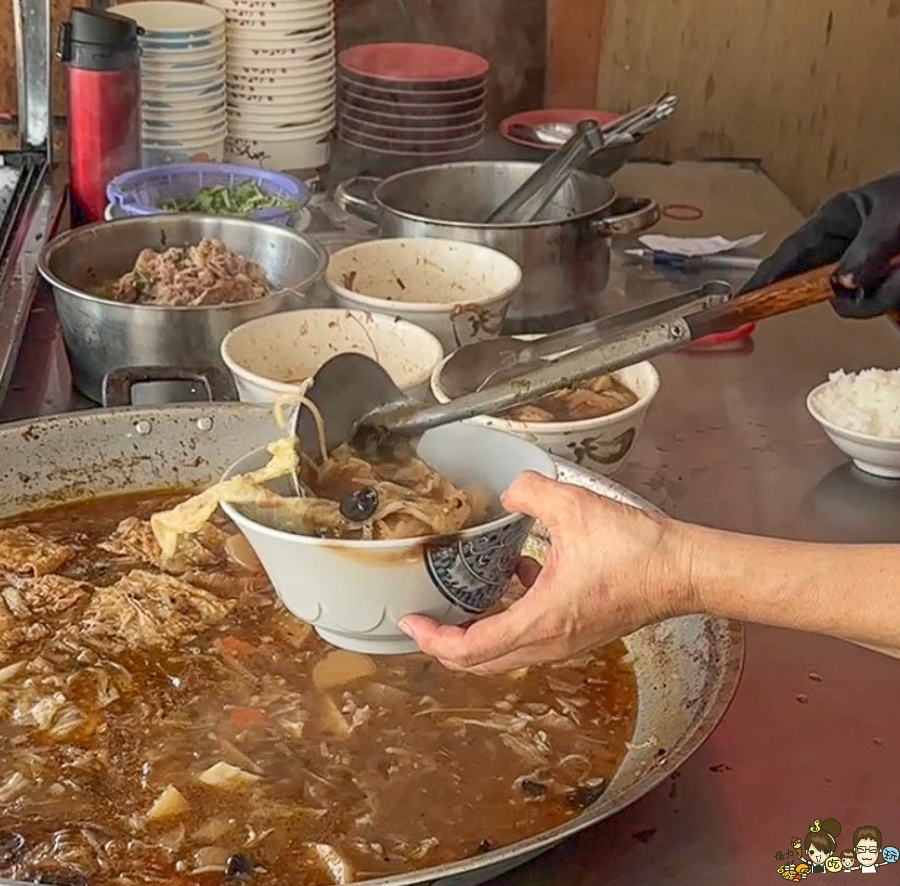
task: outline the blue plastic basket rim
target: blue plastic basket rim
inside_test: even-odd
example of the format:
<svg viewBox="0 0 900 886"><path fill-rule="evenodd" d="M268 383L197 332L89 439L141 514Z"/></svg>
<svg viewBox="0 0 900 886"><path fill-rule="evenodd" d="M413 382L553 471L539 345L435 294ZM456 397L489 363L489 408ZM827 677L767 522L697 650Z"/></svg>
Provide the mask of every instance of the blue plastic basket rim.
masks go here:
<svg viewBox="0 0 900 886"><path fill-rule="evenodd" d="M125 191L150 182L156 177L171 179L180 175L201 175L205 173L222 176L234 176L275 186L298 203L301 208L307 204L311 196L307 187L293 176L270 170L256 169L235 164L210 163L167 164L129 171L116 177L107 185L108 202L140 215L151 215L166 211L160 207L150 204L134 202ZM295 210L284 207L266 207L250 212L248 218L267 219L290 215Z"/></svg>

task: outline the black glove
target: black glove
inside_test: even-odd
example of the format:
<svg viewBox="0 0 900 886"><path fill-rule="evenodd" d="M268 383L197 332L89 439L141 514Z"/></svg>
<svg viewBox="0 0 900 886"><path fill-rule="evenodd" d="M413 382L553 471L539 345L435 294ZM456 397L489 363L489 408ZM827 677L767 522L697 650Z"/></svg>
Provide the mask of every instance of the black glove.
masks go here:
<svg viewBox="0 0 900 886"><path fill-rule="evenodd" d="M838 260L840 264L832 282L836 297L834 304L839 314L846 317L870 317L900 308L900 270L895 270L890 261L900 254L900 174L894 174L849 191L840 193L826 202L817 214L783 242L773 254L763 262L742 291L748 291Z"/></svg>

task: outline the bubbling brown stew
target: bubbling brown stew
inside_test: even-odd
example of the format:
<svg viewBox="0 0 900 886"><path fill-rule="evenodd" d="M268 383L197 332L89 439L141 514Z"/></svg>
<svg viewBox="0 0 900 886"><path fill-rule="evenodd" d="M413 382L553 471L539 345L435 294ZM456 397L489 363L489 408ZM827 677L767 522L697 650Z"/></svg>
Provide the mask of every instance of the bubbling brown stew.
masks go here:
<svg viewBox="0 0 900 886"><path fill-rule="evenodd" d="M332 649L280 605L246 542L225 519L215 518L164 561L148 517L185 497L147 495L96 500L37 513L0 524L0 877L57 884L301 886L363 880L458 860L521 840L567 821L598 797L621 762L634 729L636 680L624 646L618 642L566 663L487 678L451 672L421 655L375 658Z"/></svg>
<svg viewBox="0 0 900 886"><path fill-rule="evenodd" d="M575 421L602 417L613 414L634 405L638 400L637 394L610 375L602 375L574 387L565 388L554 392L530 404L513 408L503 413L501 417L520 422L554 422Z"/></svg>

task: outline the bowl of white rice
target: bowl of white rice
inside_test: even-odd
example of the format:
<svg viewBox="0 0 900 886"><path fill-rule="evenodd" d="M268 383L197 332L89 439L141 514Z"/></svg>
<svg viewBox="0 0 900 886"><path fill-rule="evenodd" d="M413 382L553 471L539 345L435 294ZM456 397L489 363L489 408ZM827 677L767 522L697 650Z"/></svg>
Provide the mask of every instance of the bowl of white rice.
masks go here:
<svg viewBox="0 0 900 886"><path fill-rule="evenodd" d="M857 373L833 372L828 380L811 391L807 399L808 410L837 448L849 456L860 470L877 476L900 479L900 370L885 370L872 368Z"/></svg>

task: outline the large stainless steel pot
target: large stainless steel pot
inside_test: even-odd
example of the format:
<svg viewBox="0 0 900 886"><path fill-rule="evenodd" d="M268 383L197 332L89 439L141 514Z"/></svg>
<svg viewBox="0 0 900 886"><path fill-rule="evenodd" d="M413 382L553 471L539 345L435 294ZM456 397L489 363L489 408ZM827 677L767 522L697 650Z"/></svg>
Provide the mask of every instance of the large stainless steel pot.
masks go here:
<svg viewBox="0 0 900 886"><path fill-rule="evenodd" d="M286 228L244 219L194 215L161 215L142 218L123 219L70 230L49 243L40 258L39 271L51 285L77 389L90 399L100 403L103 377L112 370L133 365L207 369L215 366L224 370L219 351L222 340L231 329L257 317L304 306L304 296L324 273L328 255L318 243ZM169 307L123 304L92 295L89 291L130 271L141 249L194 245L205 237L221 239L228 248L261 265L278 292L257 301L206 307Z"/></svg>
<svg viewBox="0 0 900 886"><path fill-rule="evenodd" d="M269 441L276 431L269 408L239 404L191 404L171 407L100 410L0 426L0 519L46 505L88 496L203 484L219 477L228 465L249 450ZM638 631L625 640L634 657L639 689L639 712L634 740L623 764L600 799L576 819L536 837L464 861L371 882L381 884L440 884L444 886L473 886L505 872L618 811L655 787L688 758L712 731L730 703L743 662L743 631L736 623L691 615ZM638 507L650 508L646 502L614 483L560 461L561 478ZM540 555L544 540L537 535L530 540L532 554Z"/></svg>
<svg viewBox="0 0 900 886"><path fill-rule="evenodd" d="M381 235L389 237L439 237L479 243L500 250L516 260L524 270L523 283L509 307L506 331L512 334L549 331L598 316L600 295L609 281L610 237L646 229L660 218L657 204L646 200L623 214L615 214L616 192L609 180L584 171L575 171L545 211L546 219L525 224L486 224L482 221L540 167L537 163L510 161L479 161L428 166L405 171L384 180L367 177L354 178L337 186L336 201L346 210L378 224Z"/></svg>

